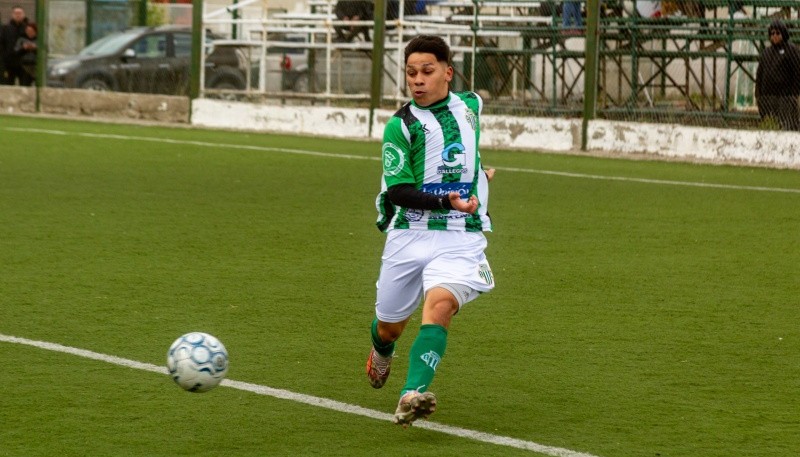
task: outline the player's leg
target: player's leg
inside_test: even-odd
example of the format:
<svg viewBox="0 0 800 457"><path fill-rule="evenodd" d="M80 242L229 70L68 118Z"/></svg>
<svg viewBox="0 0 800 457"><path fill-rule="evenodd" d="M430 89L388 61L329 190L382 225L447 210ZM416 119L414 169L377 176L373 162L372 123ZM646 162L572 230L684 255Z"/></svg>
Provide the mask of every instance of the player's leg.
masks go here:
<svg viewBox="0 0 800 457"><path fill-rule="evenodd" d="M446 349L448 328L452 318L462 306L478 297L481 292L487 292L493 288L493 279L484 252L486 241L481 233L443 232L436 235L437 255L424 269L424 286L426 291L420 330L410 350L408 375L394 419L395 423L407 426L417 419L426 417L434 411L436 406L436 397L428 391Z"/></svg>
<svg viewBox="0 0 800 457"><path fill-rule="evenodd" d="M422 297L422 283L421 272L425 262L419 260L422 249L415 247L415 241L419 234L409 230L390 231L387 239L382 258L381 270L377 284L376 315L371 327L371 336L372 346L367 362L366 371L370 384L375 388L381 388L388 378L396 340L401 336L410 317L417 308Z"/></svg>
<svg viewBox="0 0 800 457"><path fill-rule="evenodd" d="M435 396L427 390L433 379L437 368L445 352L447 341L447 329L452 318L458 310L461 303L451 289L455 287L451 285L441 285L430 289L426 294L423 309L422 324L419 332L410 350L408 374L394 418L395 423L406 427L419 418L425 418L435 411L437 401Z"/></svg>
<svg viewBox="0 0 800 457"><path fill-rule="evenodd" d="M371 327L371 334L372 346L367 360L366 371L369 381L373 388L381 388L388 379L395 347L395 341L400 337L409 319L394 323L381 321L376 317L373 321Z"/></svg>

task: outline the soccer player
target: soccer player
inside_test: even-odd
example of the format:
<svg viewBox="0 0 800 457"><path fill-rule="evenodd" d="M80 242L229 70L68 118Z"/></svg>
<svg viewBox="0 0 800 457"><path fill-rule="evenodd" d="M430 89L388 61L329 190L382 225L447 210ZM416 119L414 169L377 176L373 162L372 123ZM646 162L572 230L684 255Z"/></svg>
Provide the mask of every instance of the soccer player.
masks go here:
<svg viewBox="0 0 800 457"><path fill-rule="evenodd" d="M489 181L495 170L483 170L478 145L482 99L473 92L450 93L449 84L453 77L450 49L445 41L437 36L421 35L411 40L405 48L405 76L413 100L405 105L389 120L384 132L382 151L383 175L381 191L376 201L379 216L377 226L387 234L377 286L376 315L371 328L372 346L365 371L373 388L381 388L388 378L396 341L422 300L422 318L420 330L411 347L408 373L394 417L394 423L407 427L420 418L425 418L435 410L437 399L428 389L445 352L449 322L462 306L494 287L493 276L484 252L487 242L482 232L492 228L487 210Z"/></svg>

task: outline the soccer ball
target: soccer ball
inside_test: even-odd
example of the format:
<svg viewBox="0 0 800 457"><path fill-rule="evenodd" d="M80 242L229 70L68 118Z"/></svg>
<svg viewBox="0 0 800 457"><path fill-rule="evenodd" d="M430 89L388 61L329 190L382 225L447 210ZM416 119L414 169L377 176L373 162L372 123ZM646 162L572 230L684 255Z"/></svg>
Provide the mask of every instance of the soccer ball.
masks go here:
<svg viewBox="0 0 800 457"><path fill-rule="evenodd" d="M200 332L192 332L179 337L170 347L167 356L167 368L174 381L183 389L192 392L205 392L217 386L227 374L228 366L228 354L223 344L214 336Z"/></svg>

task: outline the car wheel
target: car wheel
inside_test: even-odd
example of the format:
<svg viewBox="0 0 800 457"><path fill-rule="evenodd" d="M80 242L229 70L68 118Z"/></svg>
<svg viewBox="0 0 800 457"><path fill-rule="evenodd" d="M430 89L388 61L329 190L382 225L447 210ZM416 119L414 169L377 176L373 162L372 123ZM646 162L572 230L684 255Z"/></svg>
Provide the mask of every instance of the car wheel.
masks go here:
<svg viewBox="0 0 800 457"><path fill-rule="evenodd" d="M101 78L97 77L89 77L80 84L80 88L85 89L99 91L107 91L111 90L111 88L107 81Z"/></svg>
<svg viewBox="0 0 800 457"><path fill-rule="evenodd" d="M212 89L227 90L244 90L246 86L246 81L241 71L228 67L223 67L216 70L212 76L211 74L205 87Z"/></svg>
<svg viewBox="0 0 800 457"><path fill-rule="evenodd" d="M307 72L299 74L293 81L292 88L295 92L308 93L309 91L309 77Z"/></svg>

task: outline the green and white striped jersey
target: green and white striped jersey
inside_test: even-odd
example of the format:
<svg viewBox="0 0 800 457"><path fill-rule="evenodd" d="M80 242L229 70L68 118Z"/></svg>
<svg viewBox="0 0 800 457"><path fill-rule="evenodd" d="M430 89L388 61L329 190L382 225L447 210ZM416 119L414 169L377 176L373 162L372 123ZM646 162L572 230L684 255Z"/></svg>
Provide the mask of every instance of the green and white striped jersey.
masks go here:
<svg viewBox="0 0 800 457"><path fill-rule="evenodd" d="M488 213L488 181L482 167L478 146L480 134L479 118L483 104L482 99L473 92L450 92L444 101L428 107L419 107L412 100L393 115L385 127L382 151L383 173L381 191L376 200L376 204L379 214L377 225L381 231L396 229L432 230L450 230L476 232L493 230ZM423 210L398 207L389 202L386 189L397 184L413 184L418 190L445 197L450 191L457 191L465 199L472 195L478 196L479 209L472 215L453 210Z"/></svg>

